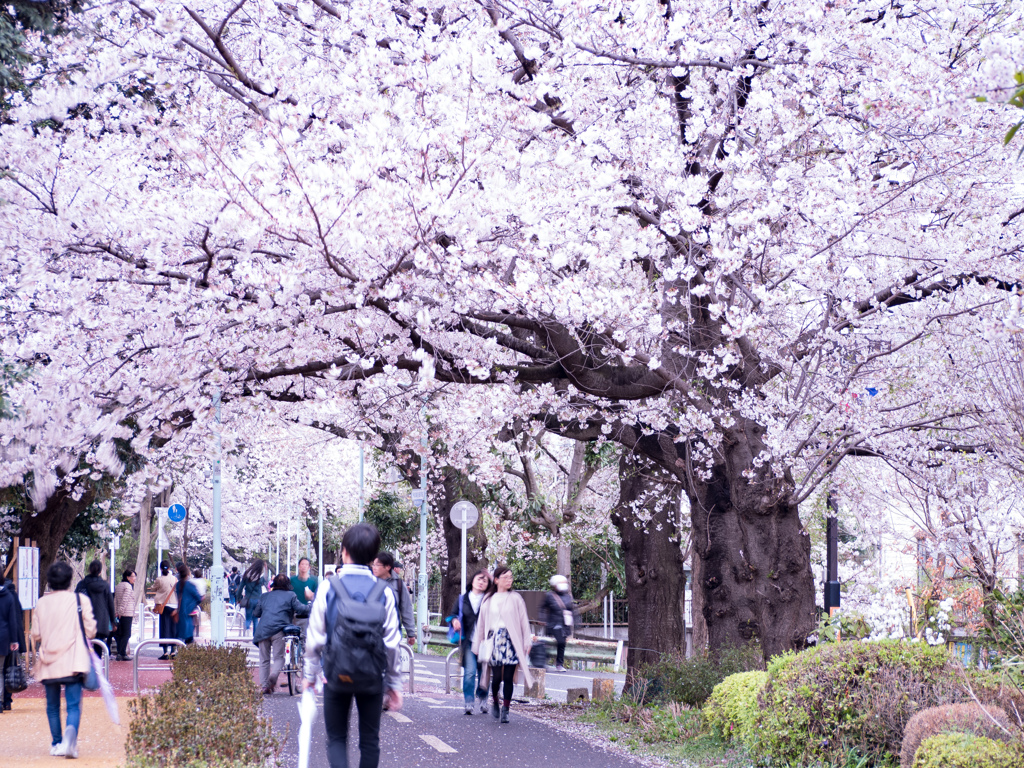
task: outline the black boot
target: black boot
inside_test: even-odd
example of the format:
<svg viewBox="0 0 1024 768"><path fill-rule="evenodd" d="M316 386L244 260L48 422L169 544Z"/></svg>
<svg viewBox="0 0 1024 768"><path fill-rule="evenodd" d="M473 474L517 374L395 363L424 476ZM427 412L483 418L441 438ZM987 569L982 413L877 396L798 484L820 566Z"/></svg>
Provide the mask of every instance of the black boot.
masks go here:
<svg viewBox="0 0 1024 768"><path fill-rule="evenodd" d="M500 713L500 723L506 724L509 723L509 706L502 706Z"/></svg>
<svg viewBox="0 0 1024 768"><path fill-rule="evenodd" d="M495 698L492 702L491 711L491 715L496 719L498 719L500 715L498 700Z"/></svg>

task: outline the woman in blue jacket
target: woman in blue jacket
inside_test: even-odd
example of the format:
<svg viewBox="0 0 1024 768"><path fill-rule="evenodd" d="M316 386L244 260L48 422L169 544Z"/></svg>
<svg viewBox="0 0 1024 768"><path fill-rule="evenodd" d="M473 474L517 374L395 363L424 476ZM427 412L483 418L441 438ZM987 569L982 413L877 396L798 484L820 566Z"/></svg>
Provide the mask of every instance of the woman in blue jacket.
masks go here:
<svg viewBox="0 0 1024 768"><path fill-rule="evenodd" d="M202 599L195 584L191 582L189 568L183 563L179 562L176 567L178 575L178 582L176 586L176 592L178 600L178 606L172 615L173 620L177 622L178 634L178 639L182 640L186 645L193 642L194 624L191 614L195 611Z"/></svg>

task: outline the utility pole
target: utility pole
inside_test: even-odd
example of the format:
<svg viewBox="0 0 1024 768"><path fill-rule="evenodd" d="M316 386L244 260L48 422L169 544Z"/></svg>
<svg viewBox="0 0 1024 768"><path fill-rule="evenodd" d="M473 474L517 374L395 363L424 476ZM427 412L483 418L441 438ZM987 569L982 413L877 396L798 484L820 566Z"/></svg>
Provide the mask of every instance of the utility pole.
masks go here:
<svg viewBox="0 0 1024 768"><path fill-rule="evenodd" d="M318 550L319 581L322 581L324 577L325 572L323 550L323 509L321 505L319 512L319 527Z"/></svg>
<svg viewBox="0 0 1024 768"><path fill-rule="evenodd" d="M359 485L360 489L359 504L359 522L363 522L364 518L364 448L362 443L360 441L359 448L360 455L359 468Z"/></svg>
<svg viewBox="0 0 1024 768"><path fill-rule="evenodd" d="M420 558L418 578L417 620L417 642L421 653L425 651L423 627L429 624L427 592L427 551L426 547L427 533L427 514L428 506L426 494L427 482L427 460L428 446L426 412L425 403L421 408L421 420L423 424L423 435L421 441L420 487Z"/></svg>
<svg viewBox="0 0 1024 768"><path fill-rule="evenodd" d="M211 570L211 597L210 601L211 619L211 641L216 646L223 646L225 637L225 608L223 599L224 585L224 573L221 534L221 438L220 430L221 410L221 396L219 390L213 397L215 412L215 456L213 464L212 482L213 550L213 566Z"/></svg>

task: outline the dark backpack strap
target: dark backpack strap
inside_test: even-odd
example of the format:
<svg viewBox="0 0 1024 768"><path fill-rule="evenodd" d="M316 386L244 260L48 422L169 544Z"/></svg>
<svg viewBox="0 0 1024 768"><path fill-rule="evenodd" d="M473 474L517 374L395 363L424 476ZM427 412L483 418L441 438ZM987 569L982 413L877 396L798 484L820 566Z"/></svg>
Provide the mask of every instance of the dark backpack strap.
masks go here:
<svg viewBox="0 0 1024 768"><path fill-rule="evenodd" d="M388 588L386 583L382 580L378 579L367 596L366 602L369 603L375 600L380 600L384 593L384 589Z"/></svg>

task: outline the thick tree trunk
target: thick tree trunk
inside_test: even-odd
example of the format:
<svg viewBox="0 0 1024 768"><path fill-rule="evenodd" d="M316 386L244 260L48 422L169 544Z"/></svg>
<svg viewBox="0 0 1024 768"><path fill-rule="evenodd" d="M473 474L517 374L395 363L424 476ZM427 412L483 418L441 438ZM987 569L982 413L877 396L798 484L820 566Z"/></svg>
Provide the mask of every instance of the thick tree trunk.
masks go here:
<svg viewBox="0 0 1024 768"><path fill-rule="evenodd" d="M571 581L572 577L571 572L571 548L569 544L565 542L560 538L556 544L556 573L564 576Z"/></svg>
<svg viewBox="0 0 1024 768"><path fill-rule="evenodd" d="M33 516L31 512L23 513L20 535L22 540L29 539L34 540L39 548L40 595L45 591L47 570L56 559L59 550L76 517L87 509L95 500L95 491L91 483L80 498L76 499L66 490L58 489L47 501L43 510Z"/></svg>
<svg viewBox="0 0 1024 768"><path fill-rule="evenodd" d="M144 600L150 546L152 542L154 525L156 521L155 507L167 506L172 489L168 488L155 495L147 489L142 501L138 515L139 537L139 547L135 567L136 575L136 584L142 588L135 589L136 601L136 607Z"/></svg>
<svg viewBox="0 0 1024 768"><path fill-rule="evenodd" d="M695 586L702 591L702 613L707 625L709 649L714 650L727 645L739 645L757 637L767 658L788 650L804 648L814 627L815 606L813 580L810 568L810 538L802 526L796 504L791 501L792 480L787 476L776 477L771 469L753 462L763 447L756 435L756 425L747 430L729 433L720 451L725 460L712 468L708 481L692 480L690 497L694 547L700 559L701 579Z"/></svg>
<svg viewBox="0 0 1024 768"><path fill-rule="evenodd" d="M461 530L452 524L450 518L450 508L457 502L464 499L470 501L476 505L481 514L477 524L467 530L467 586L476 572L489 566L485 553L487 540L483 525L482 491L476 484L469 481L464 474L453 468L449 467L444 470L442 487L443 497L433 501L442 520L447 553L447 565L442 571L442 592L441 609L444 616L448 615L457 604L461 583Z"/></svg>
<svg viewBox="0 0 1024 768"><path fill-rule="evenodd" d="M627 598L629 607L629 646L627 676L631 679L642 665L656 663L663 653L685 651L684 593L685 579L678 527L681 493L676 480L647 460L630 454L623 454L619 464L620 497L611 519L620 532L625 569Z"/></svg>
<svg viewBox="0 0 1024 768"><path fill-rule="evenodd" d="M701 576L703 569L701 558L694 547L691 556L692 569L691 578L691 622L692 632L691 639L693 654L697 655L705 651L708 646L708 632L707 623L703 614L703 590L696 586L702 583Z"/></svg>

